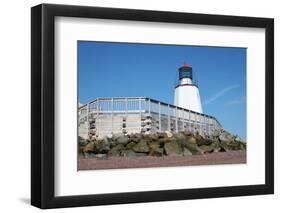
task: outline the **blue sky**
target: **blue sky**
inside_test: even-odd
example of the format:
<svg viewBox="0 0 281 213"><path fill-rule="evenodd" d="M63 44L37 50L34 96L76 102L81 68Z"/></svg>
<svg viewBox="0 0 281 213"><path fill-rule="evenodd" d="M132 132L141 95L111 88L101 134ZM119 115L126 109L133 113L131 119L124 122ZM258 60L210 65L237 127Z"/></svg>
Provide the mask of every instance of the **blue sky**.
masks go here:
<svg viewBox="0 0 281 213"><path fill-rule="evenodd" d="M191 66L197 77L203 110L203 112L216 117L225 129L246 139L246 48L240 48L209 47L199 46L159 45L153 44L142 44L78 41L78 50L79 102L85 103L98 97L114 97L137 96L150 97L168 103L173 104L174 100L174 84L178 76L178 68L185 62Z"/></svg>

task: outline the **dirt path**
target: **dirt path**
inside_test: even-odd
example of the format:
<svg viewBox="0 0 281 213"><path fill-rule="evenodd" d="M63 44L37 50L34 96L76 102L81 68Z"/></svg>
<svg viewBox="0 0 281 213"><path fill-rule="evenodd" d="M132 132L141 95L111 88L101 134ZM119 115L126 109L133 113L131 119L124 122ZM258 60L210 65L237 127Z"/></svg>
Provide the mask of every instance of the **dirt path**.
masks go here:
<svg viewBox="0 0 281 213"><path fill-rule="evenodd" d="M160 167L182 166L201 165L229 164L239 164L246 163L246 151L233 151L231 152L221 152L208 154L204 155L182 156L176 156L154 157L150 156L140 157L110 157L106 159L86 158L80 157L78 163L78 170L84 170L107 169L134 168Z"/></svg>

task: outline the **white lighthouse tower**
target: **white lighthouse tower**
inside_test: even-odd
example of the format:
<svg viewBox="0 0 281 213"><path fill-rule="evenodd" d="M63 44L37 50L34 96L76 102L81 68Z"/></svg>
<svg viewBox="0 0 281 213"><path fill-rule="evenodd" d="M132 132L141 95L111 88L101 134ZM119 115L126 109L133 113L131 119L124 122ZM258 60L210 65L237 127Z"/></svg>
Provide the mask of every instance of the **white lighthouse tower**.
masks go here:
<svg viewBox="0 0 281 213"><path fill-rule="evenodd" d="M202 109L199 91L197 82L194 78L194 74L192 68L188 64L184 63L184 65L178 69L179 73L179 78L175 88L174 105L183 108L197 112L202 113Z"/></svg>

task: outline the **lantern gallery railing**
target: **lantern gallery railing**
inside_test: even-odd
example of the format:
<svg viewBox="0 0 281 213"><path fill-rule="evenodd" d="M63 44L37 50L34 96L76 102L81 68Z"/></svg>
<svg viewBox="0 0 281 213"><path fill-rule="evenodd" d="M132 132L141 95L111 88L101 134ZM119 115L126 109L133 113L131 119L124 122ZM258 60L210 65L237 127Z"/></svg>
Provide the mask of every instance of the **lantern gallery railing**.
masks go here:
<svg viewBox="0 0 281 213"><path fill-rule="evenodd" d="M214 117L185 109L158 101L153 99L141 97L127 97L123 98L99 98L80 107L78 111L79 136L86 138L92 136L103 137L111 133L143 133L148 132L148 133L168 131L177 132L187 130L193 132L198 132L201 134L209 135L213 134L215 130L221 129L221 125Z"/></svg>

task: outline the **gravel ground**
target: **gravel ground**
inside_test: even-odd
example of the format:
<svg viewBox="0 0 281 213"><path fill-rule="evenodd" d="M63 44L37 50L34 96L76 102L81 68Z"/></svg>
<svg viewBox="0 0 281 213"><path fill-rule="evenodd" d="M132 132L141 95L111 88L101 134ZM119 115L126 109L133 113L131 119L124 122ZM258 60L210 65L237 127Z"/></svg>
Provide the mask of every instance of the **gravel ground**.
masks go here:
<svg viewBox="0 0 281 213"><path fill-rule="evenodd" d="M151 156L137 157L109 157L106 159L89 158L79 157L78 164L78 170L85 170L108 169L135 168L161 167L183 166L202 165L230 164L239 164L246 163L246 151L232 151L230 152L224 152L212 153L203 155L183 156L175 156L155 157Z"/></svg>

